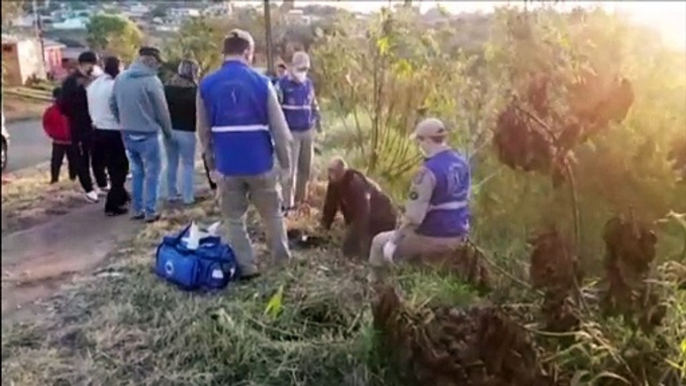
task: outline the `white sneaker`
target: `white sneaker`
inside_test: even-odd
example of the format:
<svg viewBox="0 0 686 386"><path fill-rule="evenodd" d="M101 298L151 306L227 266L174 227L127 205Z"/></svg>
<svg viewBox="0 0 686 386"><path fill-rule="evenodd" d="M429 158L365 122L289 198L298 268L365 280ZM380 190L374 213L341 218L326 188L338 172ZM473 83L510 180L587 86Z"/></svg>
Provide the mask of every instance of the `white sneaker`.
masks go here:
<svg viewBox="0 0 686 386"><path fill-rule="evenodd" d="M97 203L99 201L98 192L94 190L87 193L86 194L86 199L91 202L93 203Z"/></svg>

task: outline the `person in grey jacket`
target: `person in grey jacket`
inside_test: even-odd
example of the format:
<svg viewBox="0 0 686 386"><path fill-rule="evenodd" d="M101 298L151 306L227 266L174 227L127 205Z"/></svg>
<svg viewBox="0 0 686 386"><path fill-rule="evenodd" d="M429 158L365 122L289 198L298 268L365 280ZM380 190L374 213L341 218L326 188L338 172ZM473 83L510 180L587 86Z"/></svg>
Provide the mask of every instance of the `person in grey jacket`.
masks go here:
<svg viewBox="0 0 686 386"><path fill-rule="evenodd" d="M137 220L144 219L148 222L154 222L160 218L157 209L158 193L161 170L161 163L159 134L162 133L166 141L173 141L171 119L162 83L157 74L163 62L158 49L151 47L142 47L139 51L139 56L126 71L122 72L115 80L111 102L112 111L121 126L125 147L129 151L132 173L132 219Z"/></svg>

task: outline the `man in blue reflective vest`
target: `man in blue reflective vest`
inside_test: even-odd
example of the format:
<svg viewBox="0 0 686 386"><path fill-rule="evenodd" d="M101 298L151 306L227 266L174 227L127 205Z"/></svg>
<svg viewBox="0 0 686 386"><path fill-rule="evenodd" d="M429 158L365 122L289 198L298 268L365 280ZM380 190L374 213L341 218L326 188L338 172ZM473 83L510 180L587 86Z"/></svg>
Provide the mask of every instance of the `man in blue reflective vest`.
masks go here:
<svg viewBox="0 0 686 386"><path fill-rule="evenodd" d="M385 265L431 253L438 253L457 247L465 241L469 231L470 216L468 203L470 192L471 179L469 161L451 148L446 142L448 132L440 119L428 118L418 124L413 135L425 157L424 164L413 179L400 228L395 231L380 233L373 239L370 254L370 263L372 267L372 281L381 281Z"/></svg>
<svg viewBox="0 0 686 386"><path fill-rule="evenodd" d="M287 66L283 63L279 63L277 66L276 72L275 76L271 78L272 83L276 86L278 82L282 77L286 75Z"/></svg>
<svg viewBox="0 0 686 386"><path fill-rule="evenodd" d="M289 174L290 166L290 149L291 136L270 79L250 68L254 52L254 41L250 34L241 30L232 30L224 41L225 60L221 68L203 79L199 87L197 98L197 130L209 170L218 185L221 210L228 227L228 239L235 253L243 279L249 279L258 275L253 249L245 225L245 216L249 201L253 203L265 223L272 259L276 262L287 262L290 258L282 211L281 195L277 187L280 176ZM274 152L282 172L274 168Z"/></svg>
<svg viewBox="0 0 686 386"><path fill-rule="evenodd" d="M281 77L277 82L276 87L280 102L293 137L293 144L291 150L291 171L289 181L283 181L284 189L284 199L287 210L293 208L304 201L307 195L307 186L310 178L314 147L314 127L321 133L321 126L319 110L312 81L306 76L310 66L310 58L305 52L299 51L293 55L291 65L285 76Z"/></svg>

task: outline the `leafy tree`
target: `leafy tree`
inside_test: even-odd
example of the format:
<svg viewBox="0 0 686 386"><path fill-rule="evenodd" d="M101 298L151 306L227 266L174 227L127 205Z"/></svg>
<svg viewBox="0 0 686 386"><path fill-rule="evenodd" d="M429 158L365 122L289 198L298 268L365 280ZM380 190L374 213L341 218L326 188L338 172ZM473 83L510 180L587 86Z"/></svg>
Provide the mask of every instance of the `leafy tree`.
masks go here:
<svg viewBox="0 0 686 386"><path fill-rule="evenodd" d="M6 1L2 3L2 9L1 7L2 15L2 25L3 29L10 26L11 22L23 13L24 9L23 7L25 2L23 1Z"/></svg>
<svg viewBox="0 0 686 386"><path fill-rule="evenodd" d="M138 49L142 42L142 33L136 24L130 20L118 15L99 14L91 17L87 29L87 41L91 48L97 50L105 50L112 54L117 55L128 61L134 58Z"/></svg>
<svg viewBox="0 0 686 386"><path fill-rule="evenodd" d="M170 65L182 59L195 59L199 64L202 75L221 64L221 46L223 38L222 32L227 30L220 29L216 24L205 18L193 18L184 23L175 37L164 46ZM175 68L170 68L171 71L175 71Z"/></svg>

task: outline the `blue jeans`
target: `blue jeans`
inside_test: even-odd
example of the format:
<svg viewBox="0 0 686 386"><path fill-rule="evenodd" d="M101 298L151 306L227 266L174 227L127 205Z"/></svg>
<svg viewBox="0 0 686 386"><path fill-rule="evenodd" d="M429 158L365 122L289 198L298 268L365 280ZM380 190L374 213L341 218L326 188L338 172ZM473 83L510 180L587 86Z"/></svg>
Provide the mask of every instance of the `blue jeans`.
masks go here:
<svg viewBox="0 0 686 386"><path fill-rule="evenodd" d="M143 134L135 132L123 131L124 142L130 157L132 178L132 209L134 215L144 214L148 217L155 215L157 212L157 206L159 183L161 171L160 143L157 133L153 134ZM145 197L142 195L145 191Z"/></svg>
<svg viewBox="0 0 686 386"><path fill-rule="evenodd" d="M167 189L166 194L168 198L174 199L180 195L177 186L177 178L179 171L179 159L181 162L181 191L183 202L191 205L194 201L194 187L196 140L195 132L174 130L173 135L174 141L164 141L167 159L166 172L166 183Z"/></svg>

